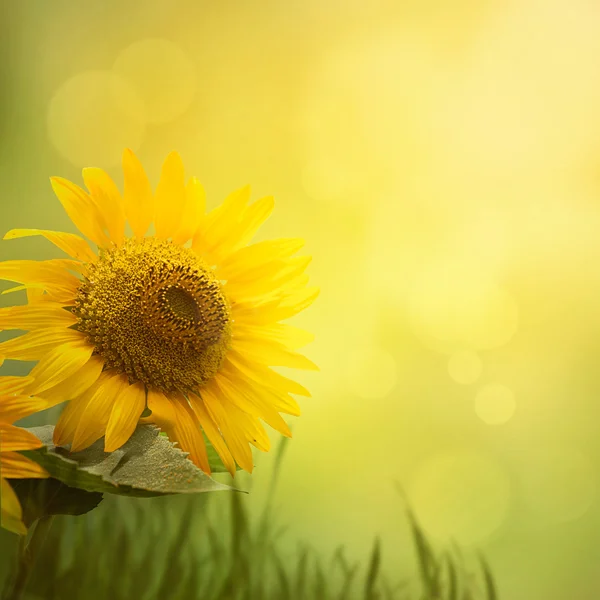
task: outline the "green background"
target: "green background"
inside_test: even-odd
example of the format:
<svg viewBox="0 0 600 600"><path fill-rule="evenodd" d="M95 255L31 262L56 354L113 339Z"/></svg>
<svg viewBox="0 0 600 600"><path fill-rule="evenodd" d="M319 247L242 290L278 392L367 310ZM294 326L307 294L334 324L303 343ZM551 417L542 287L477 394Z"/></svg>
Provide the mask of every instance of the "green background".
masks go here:
<svg viewBox="0 0 600 600"><path fill-rule="evenodd" d="M278 516L289 527L281 543L293 547L303 539L327 556L342 542L349 556L366 561L376 535L381 537L385 570L414 564L408 526L394 483L405 489L425 530L439 545L454 539L465 549L482 549L491 563L503 598L514 600L591 600L600 596L596 552L600 537L597 355L600 227L600 8L587 0L466 0L226 2L184 1L76 2L5 2L0 28L0 227L74 230L50 189L48 176L61 175L79 183L82 166L104 167L121 185L120 156L124 146L136 150L155 184L163 158L173 149L182 153L188 175L197 175L205 185L211 208L232 190L250 182L254 198L274 194L277 208L260 237L303 236L313 257L312 281L322 289L321 298L295 322L318 334L307 354L321 366L321 372L298 375L314 396L302 401L303 415L292 423L294 435L279 479ZM60 255L41 239L3 241L1 258L47 258ZM267 497L273 455L258 457L251 494L242 501L256 515ZM7 362L3 373L24 372Z"/></svg>

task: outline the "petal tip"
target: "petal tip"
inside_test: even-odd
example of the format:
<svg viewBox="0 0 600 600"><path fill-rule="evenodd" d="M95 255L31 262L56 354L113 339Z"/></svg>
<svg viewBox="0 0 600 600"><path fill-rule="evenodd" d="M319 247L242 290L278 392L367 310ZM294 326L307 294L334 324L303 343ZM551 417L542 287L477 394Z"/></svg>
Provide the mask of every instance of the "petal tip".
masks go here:
<svg viewBox="0 0 600 600"><path fill-rule="evenodd" d="M176 151L171 151L167 156L163 164L163 169L167 166L176 166L180 169L184 168L183 167L183 161L181 155Z"/></svg>
<svg viewBox="0 0 600 600"><path fill-rule="evenodd" d="M125 148L122 156L123 160L138 160L138 158L135 152L130 148Z"/></svg>
<svg viewBox="0 0 600 600"><path fill-rule="evenodd" d="M109 453L113 452L119 448L122 444L118 444L118 443L114 441L108 442L105 438L104 451L105 453Z"/></svg>
<svg viewBox="0 0 600 600"><path fill-rule="evenodd" d="M57 176L53 176L49 178L53 189L58 196L59 191L61 191L66 188L68 190L73 185L70 181L65 178Z"/></svg>
<svg viewBox="0 0 600 600"><path fill-rule="evenodd" d="M122 155L122 164L124 168L125 168L133 163L139 162L136 155L133 150L129 148L125 148Z"/></svg>
<svg viewBox="0 0 600 600"><path fill-rule="evenodd" d="M53 438L53 442L54 446L59 447L60 447L64 446L67 442L65 435L63 431L56 428L54 429Z"/></svg>
<svg viewBox="0 0 600 600"><path fill-rule="evenodd" d="M71 453L75 453L79 452L88 448L91 444L84 439L77 439L77 433L76 431L74 440L71 442L70 451Z"/></svg>

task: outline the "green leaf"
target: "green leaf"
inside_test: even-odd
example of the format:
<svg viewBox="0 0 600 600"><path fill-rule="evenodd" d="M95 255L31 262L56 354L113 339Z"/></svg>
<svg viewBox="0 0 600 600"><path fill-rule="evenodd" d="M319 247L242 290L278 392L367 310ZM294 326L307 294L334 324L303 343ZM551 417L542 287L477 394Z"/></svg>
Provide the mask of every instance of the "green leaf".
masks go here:
<svg viewBox="0 0 600 600"><path fill-rule="evenodd" d="M224 465L218 454L204 433L203 436L206 448L209 464L211 468L212 473L228 473L228 471ZM242 470L240 466L236 465L236 471Z"/></svg>
<svg viewBox="0 0 600 600"><path fill-rule="evenodd" d="M102 499L102 493L96 492L91 492L69 486L54 478L44 479L14 479L9 481L19 500L23 511L23 521L28 528L39 518L55 515L82 515L96 508Z"/></svg>
<svg viewBox="0 0 600 600"><path fill-rule="evenodd" d="M139 425L131 438L119 450L109 453L103 451L104 440L100 439L88 448L80 452L72 453L64 448L54 446L52 440L54 427L49 425L27 429L42 441L45 447L21 453L44 467L51 476L70 486L93 492L109 493L130 496L147 497L174 494L206 492L234 489L212 479L186 458L186 454L176 447L154 427L149 425Z"/></svg>

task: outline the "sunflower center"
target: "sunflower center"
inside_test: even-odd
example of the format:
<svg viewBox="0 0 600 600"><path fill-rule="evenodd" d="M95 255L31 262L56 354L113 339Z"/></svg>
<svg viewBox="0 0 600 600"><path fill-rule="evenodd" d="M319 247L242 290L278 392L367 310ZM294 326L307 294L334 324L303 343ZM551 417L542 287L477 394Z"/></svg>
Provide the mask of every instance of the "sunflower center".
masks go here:
<svg viewBox="0 0 600 600"><path fill-rule="evenodd" d="M183 289L173 286L165 289L163 296L164 302L168 311L170 311L174 318L178 318L189 321L197 321L199 317L199 311L197 303L194 297Z"/></svg>
<svg viewBox="0 0 600 600"><path fill-rule="evenodd" d="M97 353L105 360L105 366L127 374L131 382L139 381L164 391L195 391L218 371L226 354L231 335L229 308L218 281L210 269L189 249L156 238L146 238L141 240L128 239L121 247L103 251L96 263L89 265L78 291L74 312L78 318L77 329L87 334Z"/></svg>

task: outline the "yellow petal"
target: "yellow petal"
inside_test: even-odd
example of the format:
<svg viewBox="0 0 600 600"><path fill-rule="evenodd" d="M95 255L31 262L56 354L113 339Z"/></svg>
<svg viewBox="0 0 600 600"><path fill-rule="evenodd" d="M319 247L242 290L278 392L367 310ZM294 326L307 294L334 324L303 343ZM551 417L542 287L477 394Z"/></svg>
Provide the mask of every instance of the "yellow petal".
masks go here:
<svg viewBox="0 0 600 600"><path fill-rule="evenodd" d="M305 289L308 285L310 278L307 273L303 273L292 280L281 285L280 290L276 290L276 294L281 298Z"/></svg>
<svg viewBox="0 0 600 600"><path fill-rule="evenodd" d="M108 245L109 241L103 230L105 226L104 220L93 199L83 190L78 186L68 180L58 177L52 177L51 182L53 190L70 218L82 234L98 245L104 247Z"/></svg>
<svg viewBox="0 0 600 600"><path fill-rule="evenodd" d="M227 373L222 369L215 379L217 384L220 388L226 398L238 406L248 414L252 416L260 418L276 430L288 437L291 437L291 432L287 424L269 401L269 390L262 389L263 395L259 394L257 387L248 382L245 378L236 377L235 374ZM255 433L253 441L260 450L268 451L270 444L268 437L264 431L261 438L260 432ZM253 411L244 410L241 406L243 401L255 407Z"/></svg>
<svg viewBox="0 0 600 600"><path fill-rule="evenodd" d="M48 296L45 293L44 289L36 286L31 285L26 287L27 301L32 304L41 301L48 300Z"/></svg>
<svg viewBox="0 0 600 600"><path fill-rule="evenodd" d="M111 240L119 246L122 242L124 237L125 221L125 214L121 195L114 182L106 172L98 168L85 168L83 171L83 178L86 186L100 213L102 214L103 220L107 227Z"/></svg>
<svg viewBox="0 0 600 600"><path fill-rule="evenodd" d="M45 478L49 476L45 469L36 463L16 452L0 452L0 472L3 478L11 479L32 478Z"/></svg>
<svg viewBox="0 0 600 600"><path fill-rule="evenodd" d="M280 288L295 279L303 273L311 261L311 257L299 257L281 261L274 261L245 273L243 278L228 280L225 286L226 294L237 301L242 301L260 296L274 291L278 292Z"/></svg>
<svg viewBox="0 0 600 600"><path fill-rule="evenodd" d="M186 186L185 195L185 203L181 220L180 227L175 236L173 236L173 241L178 244L183 244L193 237L200 223L205 211L205 191L202 185L197 178L192 177Z"/></svg>
<svg viewBox="0 0 600 600"><path fill-rule="evenodd" d="M102 372L104 365L104 361L99 355L93 355L88 362L75 373L58 384L40 394L46 402L49 407L70 400L78 398L94 385L98 380Z"/></svg>
<svg viewBox="0 0 600 600"><path fill-rule="evenodd" d="M107 373L99 381L94 392L81 415L75 431L71 447L71 452L77 452L88 447L105 434L108 423L114 403L128 383L126 375L112 375Z"/></svg>
<svg viewBox="0 0 600 600"><path fill-rule="evenodd" d="M57 346L70 342L85 342L86 338L82 333L70 328L61 327L59 328L39 329L0 343L0 356L10 359L19 360L34 361L42 359L48 352Z"/></svg>
<svg viewBox="0 0 600 600"><path fill-rule="evenodd" d="M0 291L0 295L4 295L21 291L26 291L32 289L37 289L44 293L44 286L36 284L30 284L26 285L21 285L17 286L7 289Z"/></svg>
<svg viewBox="0 0 600 600"><path fill-rule="evenodd" d="M296 292L290 294L280 302L278 320L283 320L294 316L312 304L318 296L321 290L315 286L310 288L301 289Z"/></svg>
<svg viewBox="0 0 600 600"><path fill-rule="evenodd" d="M225 466L232 476L235 474L236 467L233 457L221 435L216 424L209 414L202 399L191 392L188 397L193 410L196 414L205 433Z"/></svg>
<svg viewBox="0 0 600 600"><path fill-rule="evenodd" d="M304 245L304 240L299 238L291 238L289 239L279 239L263 241L240 249L229 256L218 266L218 272L221 278L226 279L230 279L243 276L248 270L272 261L285 259L290 257L301 249Z"/></svg>
<svg viewBox="0 0 600 600"><path fill-rule="evenodd" d="M266 197L256 201L246 209L243 215L241 224L236 234L236 240L231 246L230 250L232 251L242 247L250 242L258 230L271 214L274 208L274 199L271 197Z"/></svg>
<svg viewBox="0 0 600 600"><path fill-rule="evenodd" d="M249 381L236 370L228 369L224 365L215 378L215 383L221 391L221 395L228 415L231 411L231 404L246 414L253 417L247 425L253 432L250 442L263 451L268 451L270 447L270 442L264 430L255 419L259 418L287 437L291 437L291 432L287 424L278 413L280 403L277 396L270 390Z"/></svg>
<svg viewBox="0 0 600 600"><path fill-rule="evenodd" d="M142 421L153 423L166 433L171 441L177 442L182 450L189 453L189 458L205 472L210 473L210 468L198 417L183 395L179 394L172 394L168 397L156 390L149 388L147 398L148 408L152 411L152 415Z"/></svg>
<svg viewBox="0 0 600 600"><path fill-rule="evenodd" d="M267 405L267 412L281 412L298 417L301 413L300 408L295 400L288 393L273 388L256 381L256 379L248 377L246 372L238 369L232 361L227 360L222 369L222 375L229 379L234 387L244 394L253 403L262 410ZM279 431L282 431L266 420L269 424ZM279 424L279 419L275 419ZM258 415L262 417L262 413Z"/></svg>
<svg viewBox="0 0 600 600"><path fill-rule="evenodd" d="M289 295L285 299L266 302L259 304L251 301L247 302L240 302L233 305L232 310L234 318L239 323L260 325L279 321L290 318L294 316L312 304L319 294L320 290L314 287L304 289Z"/></svg>
<svg viewBox="0 0 600 600"><path fill-rule="evenodd" d="M221 392L214 384L214 380L209 384L205 385L202 389L201 396L205 403L208 413L218 426L236 462L245 470L250 473L253 471L253 463L252 454L246 438L235 425L228 415L223 406L220 398Z"/></svg>
<svg viewBox="0 0 600 600"><path fill-rule="evenodd" d="M246 265L235 274L228 273L227 281L230 288L232 289L236 286L245 286L249 283L256 282L256 280L269 280L286 270L290 270L288 260L270 260L264 262L252 265ZM219 275L222 275L222 270L220 270Z"/></svg>
<svg viewBox="0 0 600 600"><path fill-rule="evenodd" d="M111 452L121 447L132 435L138 423L140 416L144 409L146 404L146 390L144 384L139 382L125 388L116 398L114 402L106 430L105 445L105 452Z"/></svg>
<svg viewBox="0 0 600 600"><path fill-rule="evenodd" d="M9 423L9 424L30 414L44 410L51 406L42 398L17 395L18 396L3 396L0 400L0 422Z"/></svg>
<svg viewBox="0 0 600 600"><path fill-rule="evenodd" d="M211 224L211 229L204 238L209 240L210 251L215 255L218 262L222 261L251 240L262 223L266 220L273 210L274 204L273 198L267 197L259 200L247 207L242 203L232 206L228 213L223 212L220 217L223 227L219 238L211 242L211 234L214 230L215 225ZM249 188L243 188L249 192Z"/></svg>
<svg viewBox="0 0 600 600"><path fill-rule="evenodd" d="M247 377L264 386L286 394L291 393L307 397L311 397L310 392L303 386L297 382L286 377L261 364L255 362L231 350L227 356L227 360L230 362ZM293 412L291 414L297 414Z"/></svg>
<svg viewBox="0 0 600 600"><path fill-rule="evenodd" d="M18 282L24 284L43 285L56 301L74 301L75 295L81 281L67 270L81 264L74 261L65 259L54 259L46 261L23 260L5 261L0 263L0 279Z"/></svg>
<svg viewBox="0 0 600 600"><path fill-rule="evenodd" d="M30 376L34 378L34 383L28 388L28 392L32 395L39 394L60 383L77 372L87 363L91 356L94 349L93 346L79 342L74 343L72 342L55 347L46 354L30 372Z"/></svg>
<svg viewBox="0 0 600 600"><path fill-rule="evenodd" d="M181 449L189 453L189 458L200 468L207 474L211 473L207 453L198 418L190 406L186 398L181 393L175 393L169 396L170 401L171 400L175 416L175 425L174 432L176 440L180 443Z"/></svg>
<svg viewBox="0 0 600 600"><path fill-rule="evenodd" d="M71 443L73 440L77 426L86 409L88 401L96 390L96 385L85 392L82 396L67 403L63 409L56 424L53 435L53 441L56 446L64 446Z"/></svg>
<svg viewBox="0 0 600 600"><path fill-rule="evenodd" d="M212 385L212 389L218 396L225 410L226 414L230 414L230 409L233 405L240 410L256 418L260 418L262 414L258 407L244 395L239 393L231 387L220 372L215 377Z"/></svg>
<svg viewBox="0 0 600 600"><path fill-rule="evenodd" d="M245 339L249 340L256 339L265 339L274 341L293 349L301 348L314 341L314 334L287 324L277 323L259 326L243 325L235 326L234 336L239 339ZM0 355L2 353L0 348Z"/></svg>
<svg viewBox="0 0 600 600"><path fill-rule="evenodd" d="M5 240L34 236L42 236L73 258L86 262L94 262L97 257L88 244L84 239L74 234L54 231L35 229L13 229L6 233L4 237Z"/></svg>
<svg viewBox="0 0 600 600"><path fill-rule="evenodd" d="M2 376L0 379L0 397L22 391L26 387L33 381L33 378L25 376ZM2 355L1 351L0 355Z"/></svg>
<svg viewBox="0 0 600 600"><path fill-rule="evenodd" d="M47 302L19 306L9 307L0 309L0 329L10 330L11 329L19 329L28 330L59 327L69 327L73 325L77 322L77 317L69 311L64 309L61 304Z"/></svg>
<svg viewBox="0 0 600 600"><path fill-rule="evenodd" d="M150 184L142 165L132 150L126 149L122 160L124 176L124 206L126 216L136 237L141 238L145 235L154 217L154 200Z"/></svg>
<svg viewBox="0 0 600 600"><path fill-rule="evenodd" d="M35 435L28 431L10 424L0 422L0 452L13 451L19 451L33 449L41 447L43 444Z"/></svg>
<svg viewBox="0 0 600 600"><path fill-rule="evenodd" d="M22 520L22 510L18 498L9 483L1 476L0 481L1 509L0 513L1 527L19 535L27 535L27 529Z"/></svg>
<svg viewBox="0 0 600 600"><path fill-rule="evenodd" d="M270 441L262 423L255 417L239 409L234 404L228 416L230 422L230 426L237 429L246 442L251 444L261 451L266 452L270 450Z"/></svg>
<svg viewBox="0 0 600 600"><path fill-rule="evenodd" d="M280 344L266 340L239 340L234 338L231 343L232 349L241 354L247 356L260 363L269 366L282 366L301 369L312 370L319 370L317 366L307 358L300 354L289 350Z"/></svg>
<svg viewBox="0 0 600 600"><path fill-rule="evenodd" d="M152 414L147 420L156 424L162 430L168 434L175 428L175 415L172 403L163 393L153 388L149 388L147 392L147 405Z"/></svg>
<svg viewBox="0 0 600 600"><path fill-rule="evenodd" d="M186 196L184 177L184 167L180 155L173 151L167 157L162 168L161 175L156 192L156 207L155 220L156 236L165 239L173 237L180 228Z"/></svg>
<svg viewBox="0 0 600 600"><path fill-rule="evenodd" d="M218 259L222 259L224 253L219 254L218 245L226 243L228 238L237 228L242 215L250 197L250 186L245 186L229 195L221 205L211 211L202 221L192 243L192 248L200 253L209 252L214 253Z"/></svg>

